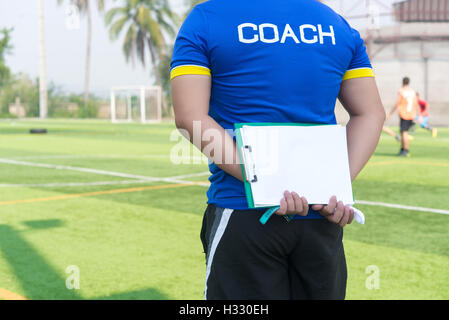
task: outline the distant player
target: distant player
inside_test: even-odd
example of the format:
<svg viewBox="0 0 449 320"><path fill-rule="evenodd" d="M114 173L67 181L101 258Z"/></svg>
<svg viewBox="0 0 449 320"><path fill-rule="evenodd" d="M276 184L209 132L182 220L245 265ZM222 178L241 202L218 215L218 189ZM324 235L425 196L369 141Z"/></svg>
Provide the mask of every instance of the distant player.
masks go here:
<svg viewBox="0 0 449 320"><path fill-rule="evenodd" d="M419 98L419 93L417 93L418 102L419 106L418 113L416 120L422 128L428 130L432 133L432 137L435 138L437 137L437 129L429 126L429 106L428 102L423 99Z"/></svg>
<svg viewBox="0 0 449 320"><path fill-rule="evenodd" d="M410 78L406 77L403 80L403 86L399 91L398 98L397 102L390 112L389 117L398 109L400 120L401 144L402 148L398 155L398 156L407 157L409 152L409 137L408 132L412 126L417 113L418 107L418 98L416 93L410 86Z"/></svg>

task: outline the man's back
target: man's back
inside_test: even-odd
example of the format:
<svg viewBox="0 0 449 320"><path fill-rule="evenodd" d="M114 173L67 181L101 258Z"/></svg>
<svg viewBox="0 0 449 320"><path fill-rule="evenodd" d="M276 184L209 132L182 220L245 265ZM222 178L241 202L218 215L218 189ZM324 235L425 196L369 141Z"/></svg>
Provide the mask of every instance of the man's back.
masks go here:
<svg viewBox="0 0 449 320"><path fill-rule="evenodd" d="M188 18L180 32L180 37L184 36L188 38L192 28L202 26L195 29L195 39L200 41L204 56L195 55L188 63L204 66L211 70L213 81L211 112L225 128L232 128L235 121L264 121L313 122L330 123L335 122L334 109L342 79L349 68L372 68L368 61L352 61L355 51L364 49L363 44L357 32L351 29L344 19L322 3L312 0L285 0L281 1L263 0L258 1L244 0L211 0L196 7ZM185 58L176 48L172 68L186 64Z"/></svg>
<svg viewBox="0 0 449 320"><path fill-rule="evenodd" d="M363 41L358 32L351 28L345 20L324 4L314 0L285 0L281 1L263 0L211 0L195 7L184 23L178 35L173 54L171 78L185 74L211 74L212 80L209 115L225 129L233 129L235 122L285 122L336 124L335 105L343 79L372 76L373 74ZM225 173L215 165L211 164L211 187L208 192L209 202L226 208L241 209L247 208L243 184Z"/></svg>

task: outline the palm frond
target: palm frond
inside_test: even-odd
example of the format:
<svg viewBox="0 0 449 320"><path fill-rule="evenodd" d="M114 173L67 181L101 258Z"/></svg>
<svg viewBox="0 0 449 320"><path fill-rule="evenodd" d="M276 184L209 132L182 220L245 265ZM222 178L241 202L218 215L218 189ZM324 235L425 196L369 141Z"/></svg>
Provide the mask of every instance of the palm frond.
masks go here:
<svg viewBox="0 0 449 320"><path fill-rule="evenodd" d="M158 53L159 55L165 46L165 40L161 31L160 24L150 16L148 18L148 31L150 38L152 41Z"/></svg>
<svg viewBox="0 0 449 320"><path fill-rule="evenodd" d="M137 35L135 40L136 46L136 54L139 60L145 68L146 63L145 58L145 49L146 39L145 32L141 29L140 29L137 31Z"/></svg>
<svg viewBox="0 0 449 320"><path fill-rule="evenodd" d="M109 35L111 40L116 40L120 34L123 29L125 25L129 20L127 16L124 16L120 18L111 23L109 31Z"/></svg>
<svg viewBox="0 0 449 320"><path fill-rule="evenodd" d="M117 15L122 15L127 16L128 12L128 9L125 7L115 7L110 9L106 12L105 19L105 24L109 26Z"/></svg>
<svg viewBox="0 0 449 320"><path fill-rule="evenodd" d="M122 49L124 53L126 61L127 63L131 59L133 66L134 64L134 57L136 53L136 34L135 25L131 24L128 29L126 33Z"/></svg>
<svg viewBox="0 0 449 320"><path fill-rule="evenodd" d="M166 21L166 19L162 12L158 12L160 11L156 12L157 23L160 25L161 30L162 30L168 34L170 38L175 38L177 31L177 26L176 22L170 21Z"/></svg>

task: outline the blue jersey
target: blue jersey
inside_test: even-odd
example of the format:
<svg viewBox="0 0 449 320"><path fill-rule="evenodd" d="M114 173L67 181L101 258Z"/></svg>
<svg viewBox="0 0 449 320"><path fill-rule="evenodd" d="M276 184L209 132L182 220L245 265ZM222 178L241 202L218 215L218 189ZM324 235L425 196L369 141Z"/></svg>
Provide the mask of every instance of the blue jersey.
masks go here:
<svg viewBox="0 0 449 320"><path fill-rule="evenodd" d="M186 19L176 39L171 66L171 79L181 75L190 74L210 75L212 83L209 114L214 119L225 129L233 129L235 123L256 122L334 124L336 120L334 110L342 81L353 78L374 76L364 43L359 34L340 16L327 6L315 0L211 0L195 7ZM208 203L224 208L239 209L248 209L243 183L210 163L211 185L208 191ZM309 218L318 215L310 211Z"/></svg>

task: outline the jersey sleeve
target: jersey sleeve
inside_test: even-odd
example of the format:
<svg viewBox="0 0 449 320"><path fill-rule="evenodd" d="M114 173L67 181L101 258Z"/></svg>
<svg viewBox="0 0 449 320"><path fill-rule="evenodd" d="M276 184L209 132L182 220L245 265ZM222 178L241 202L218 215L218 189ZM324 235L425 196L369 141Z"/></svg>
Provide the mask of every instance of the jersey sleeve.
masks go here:
<svg viewBox="0 0 449 320"><path fill-rule="evenodd" d="M203 13L197 6L190 13L183 24L178 34L175 42L171 64L170 78L171 80L178 76L185 75L211 75L208 53L207 38L207 33L208 27Z"/></svg>
<svg viewBox="0 0 449 320"><path fill-rule="evenodd" d="M354 29L352 29L354 41L354 51L352 59L350 64L343 78L343 81L350 79L366 77L374 77L374 73L369 59L364 41L361 37L359 32Z"/></svg>

